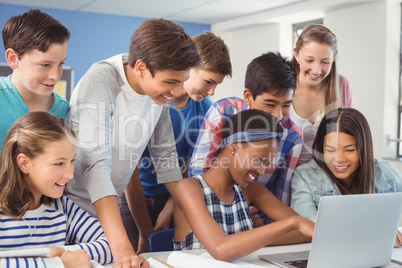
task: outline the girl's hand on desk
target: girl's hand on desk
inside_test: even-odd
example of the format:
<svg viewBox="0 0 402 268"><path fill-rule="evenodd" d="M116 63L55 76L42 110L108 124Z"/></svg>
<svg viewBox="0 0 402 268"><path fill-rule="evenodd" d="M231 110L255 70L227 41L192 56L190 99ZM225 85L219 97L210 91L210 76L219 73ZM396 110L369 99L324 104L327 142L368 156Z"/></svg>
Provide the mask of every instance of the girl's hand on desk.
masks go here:
<svg viewBox="0 0 402 268"><path fill-rule="evenodd" d="M400 233L398 229L396 239L394 247L396 248L402 245L402 236L401 231Z"/></svg>
<svg viewBox="0 0 402 268"><path fill-rule="evenodd" d="M314 232L315 223L307 218L299 216L295 216L298 222L298 229L304 236L308 237L312 237Z"/></svg>
<svg viewBox="0 0 402 268"><path fill-rule="evenodd" d="M115 261L113 265L113 268L150 268L149 264L143 257L136 255L126 255L120 259Z"/></svg>
<svg viewBox="0 0 402 268"><path fill-rule="evenodd" d="M91 266L91 262L90 257L86 252L85 250L81 249L80 250L74 251L65 251L60 257L63 263L66 268L76 268L74 267L90 268Z"/></svg>
<svg viewBox="0 0 402 268"><path fill-rule="evenodd" d="M60 257L65 251L65 249L61 247L51 247L49 253L45 256L49 258L54 257Z"/></svg>

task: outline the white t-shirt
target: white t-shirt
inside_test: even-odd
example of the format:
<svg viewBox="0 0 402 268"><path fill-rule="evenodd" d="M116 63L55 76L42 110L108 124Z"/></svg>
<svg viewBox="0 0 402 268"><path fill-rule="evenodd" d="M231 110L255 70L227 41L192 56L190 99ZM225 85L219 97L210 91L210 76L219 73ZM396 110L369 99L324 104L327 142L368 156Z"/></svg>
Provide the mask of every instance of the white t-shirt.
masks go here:
<svg viewBox="0 0 402 268"><path fill-rule="evenodd" d="M299 165L308 162L312 157L312 145L314 141L318 128L325 114L323 113L318 116L314 124L310 123L307 119L302 118L298 115L294 109L293 105L290 106L289 115L290 119L299 127L303 135L303 144L300 159Z"/></svg>
<svg viewBox="0 0 402 268"><path fill-rule="evenodd" d="M75 163L75 178L67 184L66 192L69 197L81 207L95 215L92 203L106 196L117 195L118 199L123 193L137 165L146 146L148 146L152 159L157 159L156 170L158 183L163 183L180 180L182 177L178 163L174 139L168 106L158 106L148 95L140 95L130 87L126 78L123 64L127 62L127 54L120 54L105 60L93 64L74 89L71 99L68 120L77 137L77 155Z"/></svg>

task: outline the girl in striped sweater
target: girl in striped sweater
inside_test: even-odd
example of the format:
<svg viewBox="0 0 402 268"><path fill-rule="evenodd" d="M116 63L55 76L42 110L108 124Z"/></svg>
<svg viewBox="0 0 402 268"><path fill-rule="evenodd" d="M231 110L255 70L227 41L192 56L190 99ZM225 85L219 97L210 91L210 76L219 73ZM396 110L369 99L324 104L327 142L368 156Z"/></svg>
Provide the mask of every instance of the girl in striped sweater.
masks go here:
<svg viewBox="0 0 402 268"><path fill-rule="evenodd" d="M65 186L73 177L75 152L75 134L65 125L63 120L46 112L31 112L20 117L9 130L6 136L0 158L0 254L5 257L0 258L0 267L91 267L91 261L103 264L112 262L112 256L109 245L98 220L76 205L62 194ZM11 251L33 248L44 248L45 253L43 257L15 256Z"/></svg>

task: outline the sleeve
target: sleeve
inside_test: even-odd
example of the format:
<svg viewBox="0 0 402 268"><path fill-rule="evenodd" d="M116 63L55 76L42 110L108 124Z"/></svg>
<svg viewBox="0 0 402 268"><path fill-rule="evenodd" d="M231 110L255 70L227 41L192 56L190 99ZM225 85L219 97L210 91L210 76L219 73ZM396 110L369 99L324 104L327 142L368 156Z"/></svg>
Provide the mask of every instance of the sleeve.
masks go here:
<svg viewBox="0 0 402 268"><path fill-rule="evenodd" d="M350 84L350 83L344 76L340 75L339 76L339 87L341 98L341 107L344 108L351 108L353 107L352 98L352 90Z"/></svg>
<svg viewBox="0 0 402 268"><path fill-rule="evenodd" d="M76 104L70 106L70 111L68 117L68 121L73 129L77 137L77 155L75 167L75 178L81 187L85 188L88 192L92 203L104 197L112 195L117 195L111 179L112 143L113 139L112 135L111 124L115 102L111 95L112 88L119 88L118 83L112 84L115 75L111 73L99 72L93 70L85 75L75 90L78 90Z"/></svg>
<svg viewBox="0 0 402 268"><path fill-rule="evenodd" d="M301 172L300 169L296 169L293 176L291 184L292 195L291 198L291 208L297 212L300 216L306 217L313 221L317 220L316 219L317 213L317 208L313 199L313 193L309 186L309 184L304 173L308 172Z"/></svg>
<svg viewBox="0 0 402 268"><path fill-rule="evenodd" d="M90 216L87 212L79 207L71 200L64 196L63 199L63 208L67 217L67 224L66 243L72 246L66 246L65 249L72 251L80 249L84 249L91 257L91 260L95 261L101 264L111 263L113 260L111 250L105 235L98 220L94 217Z"/></svg>
<svg viewBox="0 0 402 268"><path fill-rule="evenodd" d="M58 94L54 92L54 96L55 100L53 107L51 108L49 112L56 116L65 120L66 120L68 113L69 109L69 105L67 101L63 97Z"/></svg>
<svg viewBox="0 0 402 268"><path fill-rule="evenodd" d="M387 161L385 161L386 165L384 165L384 171L385 171L389 174L386 174L387 180L390 181L392 180L393 187L395 192L402 192L402 178L401 174L397 168L393 165Z"/></svg>
<svg viewBox="0 0 402 268"><path fill-rule="evenodd" d="M148 149L150 153L151 159L154 165L157 177L158 183L167 183L177 181L183 178L182 177L181 170L178 161L178 157L176 149L176 145L171 122L169 107L168 105L164 105L161 115L154 130L151 138L148 144Z"/></svg>
<svg viewBox="0 0 402 268"><path fill-rule="evenodd" d="M48 267L57 268L63 268L65 267L63 263L59 257L50 258L34 257L30 258L0 258L0 267L13 267L28 268L32 267L39 268L44 268Z"/></svg>
<svg viewBox="0 0 402 268"><path fill-rule="evenodd" d="M222 139L221 134L221 129L224 123L224 117L219 108L216 104L211 105L206 114L204 121L201 126L195 146L189 167L188 173L189 177L200 175L207 171L211 166L213 161L217 154L219 150L219 146Z"/></svg>
<svg viewBox="0 0 402 268"><path fill-rule="evenodd" d="M284 141L291 144L291 148L289 149L284 157L283 161L278 167L277 177L275 185L274 192L275 196L279 198L281 201L287 205L290 205L291 195L291 184L294 172L299 163L302 147L303 142L301 136L297 132L290 130L286 130L293 133L294 138L290 139L290 141Z"/></svg>

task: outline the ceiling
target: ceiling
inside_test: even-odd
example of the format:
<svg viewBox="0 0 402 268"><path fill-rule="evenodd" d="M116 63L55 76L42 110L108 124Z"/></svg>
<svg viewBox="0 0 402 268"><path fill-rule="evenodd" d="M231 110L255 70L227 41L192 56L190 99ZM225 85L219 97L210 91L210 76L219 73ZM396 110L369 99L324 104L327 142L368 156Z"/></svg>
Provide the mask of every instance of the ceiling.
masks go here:
<svg viewBox="0 0 402 268"><path fill-rule="evenodd" d="M298 6L311 2L315 2L315 6L320 7L331 1L325 0L314 1L310 0L67 0L0 0L0 3L43 8L59 9L76 11L102 13L128 16L149 18L150 17L162 18L177 21L206 24L214 24L249 15L283 8L294 5ZM357 0L350 0L352 2Z"/></svg>
<svg viewBox="0 0 402 268"><path fill-rule="evenodd" d="M332 10L348 6L358 5L363 3L381 1L389 1L387 0L0 0L0 3L33 7L97 13L148 18L162 18L174 21L205 24L212 25L212 30L226 30L238 27L244 27L249 25L274 22L280 22L295 23L323 18L326 11Z"/></svg>

